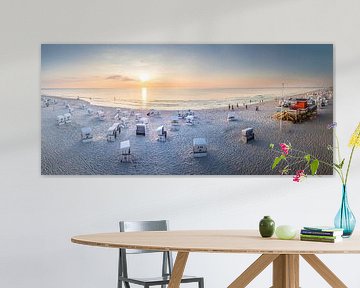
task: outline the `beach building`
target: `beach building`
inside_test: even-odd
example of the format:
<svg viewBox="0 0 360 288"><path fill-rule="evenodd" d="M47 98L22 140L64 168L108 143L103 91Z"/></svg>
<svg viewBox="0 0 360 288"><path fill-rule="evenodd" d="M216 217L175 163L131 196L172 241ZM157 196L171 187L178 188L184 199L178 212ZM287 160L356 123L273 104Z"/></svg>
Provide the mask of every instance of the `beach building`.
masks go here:
<svg viewBox="0 0 360 288"><path fill-rule="evenodd" d="M100 110L98 111L97 112L97 116L99 120L104 121L105 119L105 115L104 111Z"/></svg>
<svg viewBox="0 0 360 288"><path fill-rule="evenodd" d="M58 115L57 118L57 124L60 126L64 124L65 124L65 120L63 115Z"/></svg>
<svg viewBox="0 0 360 288"><path fill-rule="evenodd" d="M237 120L235 112L229 112L227 116L227 120L228 122L232 121L236 121Z"/></svg>
<svg viewBox="0 0 360 288"><path fill-rule="evenodd" d="M207 156L207 142L205 138L194 138L193 141L193 153L194 157L203 157Z"/></svg>
<svg viewBox="0 0 360 288"><path fill-rule="evenodd" d="M72 117L70 113L65 113L64 116L64 120L66 124L71 123L72 119Z"/></svg>
<svg viewBox="0 0 360 288"><path fill-rule="evenodd" d="M93 136L92 131L93 130L89 127L85 127L81 128L81 138L82 142L88 142L92 141Z"/></svg>
<svg viewBox="0 0 360 288"><path fill-rule="evenodd" d="M130 141L128 140L124 141L123 140L120 144L121 162L130 162L131 160L131 148Z"/></svg>
<svg viewBox="0 0 360 288"><path fill-rule="evenodd" d="M160 126L156 129L158 137L158 141L162 142L166 142L167 135L167 131L165 131L165 129L163 125L161 126Z"/></svg>
<svg viewBox="0 0 360 288"><path fill-rule="evenodd" d="M255 139L254 134L254 129L252 128L245 128L247 129L243 129L241 133L241 138L242 142L247 143L250 141Z"/></svg>
<svg viewBox="0 0 360 288"><path fill-rule="evenodd" d="M146 125L141 123L137 123L139 124L136 124L136 135L141 135L145 136L146 132Z"/></svg>

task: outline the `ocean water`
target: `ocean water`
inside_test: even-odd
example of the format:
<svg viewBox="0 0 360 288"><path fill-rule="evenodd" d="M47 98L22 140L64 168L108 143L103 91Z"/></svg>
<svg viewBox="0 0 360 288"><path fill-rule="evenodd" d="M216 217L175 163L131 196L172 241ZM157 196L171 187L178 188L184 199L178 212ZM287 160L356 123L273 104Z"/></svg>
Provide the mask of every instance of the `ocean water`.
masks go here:
<svg viewBox="0 0 360 288"><path fill-rule="evenodd" d="M317 90L320 89L315 87L299 88L285 88L284 91L280 88L246 88L196 89L168 88L144 88L112 89L104 89L100 88L96 89L80 88L73 89L71 88L62 89L58 88L57 89L51 88L41 89L41 96L53 97L51 96L73 99L79 99L84 100L92 104L101 106L140 109L175 110L191 109L195 110L219 108L224 107L230 104L233 105L259 101L260 100L268 101L282 96L282 92L287 97Z"/></svg>

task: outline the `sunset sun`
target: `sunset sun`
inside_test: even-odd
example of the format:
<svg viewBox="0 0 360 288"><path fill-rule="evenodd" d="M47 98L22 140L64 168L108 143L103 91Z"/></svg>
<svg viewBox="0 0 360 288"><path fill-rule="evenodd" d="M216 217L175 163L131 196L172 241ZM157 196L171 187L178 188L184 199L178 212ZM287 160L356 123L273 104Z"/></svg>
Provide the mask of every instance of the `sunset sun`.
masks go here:
<svg viewBox="0 0 360 288"><path fill-rule="evenodd" d="M144 73L140 75L139 78L142 83L149 81L149 79L150 79L148 74Z"/></svg>

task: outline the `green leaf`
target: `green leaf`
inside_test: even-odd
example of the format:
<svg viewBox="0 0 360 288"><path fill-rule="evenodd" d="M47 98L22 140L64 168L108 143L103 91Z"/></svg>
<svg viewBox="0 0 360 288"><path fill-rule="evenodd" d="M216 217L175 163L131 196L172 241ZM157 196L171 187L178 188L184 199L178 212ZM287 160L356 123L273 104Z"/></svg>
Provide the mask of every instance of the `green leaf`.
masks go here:
<svg viewBox="0 0 360 288"><path fill-rule="evenodd" d="M334 166L339 169L343 169L342 168L344 164L345 159L344 158L340 164L338 164L334 163Z"/></svg>
<svg viewBox="0 0 360 288"><path fill-rule="evenodd" d="M314 175L315 175L318 169L319 165L319 160L317 159L315 159L311 162L310 166L311 174Z"/></svg>
<svg viewBox="0 0 360 288"><path fill-rule="evenodd" d="M311 158L310 154L305 155L304 157L307 162L307 164L309 164L311 159Z"/></svg>
<svg viewBox="0 0 360 288"><path fill-rule="evenodd" d="M340 164L339 163L339 167L341 170L344 164L345 160L344 158Z"/></svg>
<svg viewBox="0 0 360 288"><path fill-rule="evenodd" d="M274 148L274 144L272 142L269 146L270 149L273 149Z"/></svg>
<svg viewBox="0 0 360 288"><path fill-rule="evenodd" d="M272 169L273 169L280 163L281 159L280 157L276 157L274 160L273 164L272 165Z"/></svg>
<svg viewBox="0 0 360 288"><path fill-rule="evenodd" d="M280 156L275 158L273 163L272 165L272 169L274 169L281 161L282 160L286 158L284 155L282 155Z"/></svg>

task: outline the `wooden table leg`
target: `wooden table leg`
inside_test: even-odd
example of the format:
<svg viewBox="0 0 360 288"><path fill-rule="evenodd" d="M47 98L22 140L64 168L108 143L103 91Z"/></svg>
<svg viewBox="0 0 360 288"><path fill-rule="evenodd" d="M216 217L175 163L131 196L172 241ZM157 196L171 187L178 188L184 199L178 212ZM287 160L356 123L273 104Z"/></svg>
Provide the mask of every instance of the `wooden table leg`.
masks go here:
<svg viewBox="0 0 360 288"><path fill-rule="evenodd" d="M301 256L316 270L331 287L338 288L347 288L347 286L329 269L316 255L312 254L302 254Z"/></svg>
<svg viewBox="0 0 360 288"><path fill-rule="evenodd" d="M285 254L281 254L278 258L274 260L273 265L273 284L272 288L299 288L299 255Z"/></svg>
<svg viewBox="0 0 360 288"><path fill-rule="evenodd" d="M182 279L186 264L188 258L189 252L178 252L176 258L173 269L168 287L169 288L178 288L180 287L181 279Z"/></svg>
<svg viewBox="0 0 360 288"><path fill-rule="evenodd" d="M252 264L234 281L227 287L229 288L244 288L270 264L280 255L277 254L264 254L261 256Z"/></svg>

